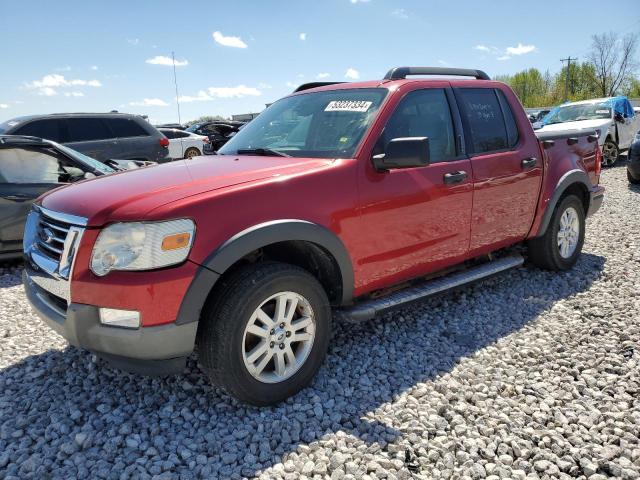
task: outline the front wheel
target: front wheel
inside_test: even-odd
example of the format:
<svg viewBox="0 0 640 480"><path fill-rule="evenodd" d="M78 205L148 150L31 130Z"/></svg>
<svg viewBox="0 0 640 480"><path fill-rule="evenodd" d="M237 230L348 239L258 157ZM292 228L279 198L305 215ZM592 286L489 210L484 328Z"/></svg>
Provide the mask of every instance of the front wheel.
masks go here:
<svg viewBox="0 0 640 480"><path fill-rule="evenodd" d="M203 312L198 340L200 361L211 381L242 401L259 406L276 404L298 392L309 384L322 364L328 347L331 329L331 311L328 299L322 287L314 277L299 267L280 263L270 262L246 266L231 274L223 283Z"/></svg>
<svg viewBox="0 0 640 480"><path fill-rule="evenodd" d="M602 165L606 167L612 166L617 160L619 155L619 150L617 145L614 141L609 138L607 138L602 148L603 159L602 160Z"/></svg>
<svg viewBox="0 0 640 480"><path fill-rule="evenodd" d="M556 207L545 233L540 237L534 238L528 242L528 257L536 266L551 270L568 270L575 264L581 252L584 241L585 231L585 215L583 205L580 199L574 195L567 195Z"/></svg>
<svg viewBox="0 0 640 480"><path fill-rule="evenodd" d="M200 152L197 148L193 147L189 147L185 152L184 158L187 159L191 159L202 154Z"/></svg>

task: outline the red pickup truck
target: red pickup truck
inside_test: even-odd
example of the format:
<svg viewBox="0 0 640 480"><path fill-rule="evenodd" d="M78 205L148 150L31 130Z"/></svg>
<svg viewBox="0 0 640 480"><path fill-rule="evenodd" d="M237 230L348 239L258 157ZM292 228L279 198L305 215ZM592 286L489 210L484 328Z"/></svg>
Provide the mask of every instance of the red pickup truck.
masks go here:
<svg viewBox="0 0 640 480"><path fill-rule="evenodd" d="M569 270L576 261L583 245L586 216L593 214L603 202L604 189L598 185L601 157L595 132L537 138L518 99L506 85L491 80L479 70L403 67L392 69L383 80L337 84L308 84L269 107L228 142L215 156L184 160L85 181L42 195L28 218L24 241L26 294L38 314L73 345L90 350L120 369L151 374L179 373L197 344L200 363L212 381L243 401L259 405L274 404L296 393L312 380L327 352L333 318L357 322L522 264L525 255L534 265L553 270Z"/></svg>

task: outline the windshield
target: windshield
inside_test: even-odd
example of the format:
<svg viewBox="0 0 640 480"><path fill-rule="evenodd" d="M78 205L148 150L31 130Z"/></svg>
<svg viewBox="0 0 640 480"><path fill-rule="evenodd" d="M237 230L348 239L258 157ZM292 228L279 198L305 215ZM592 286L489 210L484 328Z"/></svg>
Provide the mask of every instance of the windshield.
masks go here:
<svg viewBox="0 0 640 480"><path fill-rule="evenodd" d="M319 92L290 96L276 102L242 129L217 152L221 154L241 154L284 155L294 157L333 158L351 158L368 128L372 123L379 108L387 93L387 89L373 88L369 89L348 89Z"/></svg>
<svg viewBox="0 0 640 480"><path fill-rule="evenodd" d="M558 107L549 113L543 120L545 125L584 120L603 119L611 119L611 104L602 102L604 103L576 104Z"/></svg>
<svg viewBox="0 0 640 480"><path fill-rule="evenodd" d="M67 147L59 144L55 144L56 148L58 149L73 159L89 167L93 170L96 170L104 174L114 173L116 171L114 169L103 163L74 150Z"/></svg>

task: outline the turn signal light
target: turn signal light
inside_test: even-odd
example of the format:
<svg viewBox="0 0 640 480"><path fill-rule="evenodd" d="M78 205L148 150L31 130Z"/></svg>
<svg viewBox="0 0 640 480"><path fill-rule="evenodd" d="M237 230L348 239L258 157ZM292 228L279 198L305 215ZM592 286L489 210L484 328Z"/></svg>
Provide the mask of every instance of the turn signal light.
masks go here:
<svg viewBox="0 0 640 480"><path fill-rule="evenodd" d="M161 245L161 249L165 251L181 249L189 246L190 240L190 233L186 232L171 235L164 238Z"/></svg>

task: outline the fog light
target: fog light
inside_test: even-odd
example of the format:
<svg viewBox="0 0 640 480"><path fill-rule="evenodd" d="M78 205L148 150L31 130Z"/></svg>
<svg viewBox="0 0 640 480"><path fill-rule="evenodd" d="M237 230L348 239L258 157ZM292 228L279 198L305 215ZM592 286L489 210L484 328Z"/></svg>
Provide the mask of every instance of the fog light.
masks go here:
<svg viewBox="0 0 640 480"><path fill-rule="evenodd" d="M100 322L105 325L129 328L139 328L140 324L140 312L134 311L105 308L99 308Z"/></svg>

